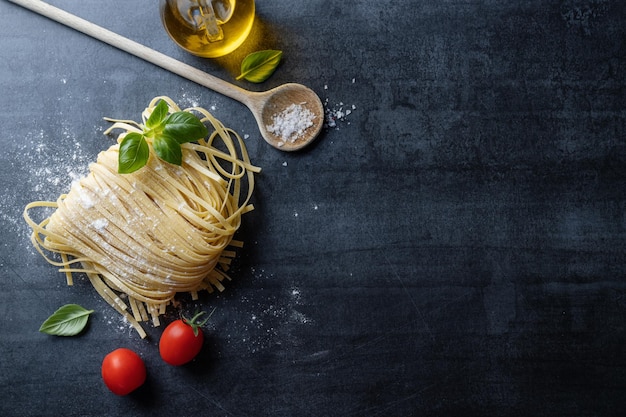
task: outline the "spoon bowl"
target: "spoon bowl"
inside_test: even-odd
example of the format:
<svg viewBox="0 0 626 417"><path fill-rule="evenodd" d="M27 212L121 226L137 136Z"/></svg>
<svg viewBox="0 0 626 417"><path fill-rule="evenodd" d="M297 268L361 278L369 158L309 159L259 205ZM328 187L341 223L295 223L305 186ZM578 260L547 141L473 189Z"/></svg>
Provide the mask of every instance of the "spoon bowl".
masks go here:
<svg viewBox="0 0 626 417"><path fill-rule="evenodd" d="M303 85L295 83L288 83L267 91L259 93L250 93L247 105L255 116L261 134L265 141L272 146L283 151L294 151L302 149L313 141L321 131L324 121L324 107L319 97L314 91ZM301 126L299 130L286 136L271 128L277 121L277 119L290 112L295 113L300 113L307 123Z"/></svg>
<svg viewBox="0 0 626 417"><path fill-rule="evenodd" d="M262 136L267 143L282 151L293 151L303 148L314 140L320 132L324 121L324 108L317 94L301 84L289 83L264 92L252 92L239 87L129 39L42 1L22 0L8 0L14 3L131 54L237 101L247 106L254 116ZM292 105L298 106L311 112L306 119L311 123L296 136L286 138L273 132L269 128L281 114Z"/></svg>

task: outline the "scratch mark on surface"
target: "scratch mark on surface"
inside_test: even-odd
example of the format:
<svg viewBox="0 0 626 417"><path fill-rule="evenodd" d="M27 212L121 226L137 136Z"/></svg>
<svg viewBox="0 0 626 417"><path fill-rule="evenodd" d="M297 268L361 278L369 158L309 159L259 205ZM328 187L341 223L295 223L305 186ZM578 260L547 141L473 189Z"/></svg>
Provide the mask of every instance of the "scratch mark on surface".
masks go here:
<svg viewBox="0 0 626 417"><path fill-rule="evenodd" d="M225 413L229 416L234 416L234 414L225 409L219 402L208 396L195 388L191 384L187 386L191 389L190 390L195 392L200 397L205 399L209 402L216 406L217 408Z"/></svg>

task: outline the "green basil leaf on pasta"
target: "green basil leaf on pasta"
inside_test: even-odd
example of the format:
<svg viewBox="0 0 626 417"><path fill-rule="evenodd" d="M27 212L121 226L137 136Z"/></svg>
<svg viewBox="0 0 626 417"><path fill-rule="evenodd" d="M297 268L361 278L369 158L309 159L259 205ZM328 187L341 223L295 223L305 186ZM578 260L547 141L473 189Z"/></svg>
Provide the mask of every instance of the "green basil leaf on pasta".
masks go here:
<svg viewBox="0 0 626 417"><path fill-rule="evenodd" d="M273 74L280 62L282 57L282 51L278 50L264 50L262 51L254 52L245 57L241 65L241 74L236 79L238 80L242 78L254 83L260 83L268 79Z"/></svg>
<svg viewBox="0 0 626 417"><path fill-rule="evenodd" d="M144 126L137 125L141 130L140 132L134 131L127 133L120 143L118 162L118 173L127 174L132 173L145 166L149 160L151 146L157 156L167 162L177 165L182 165L182 153L181 144L196 141L208 136L208 129L200 119L192 113L187 111L178 111L170 113L170 108L165 100L159 100L152 110Z"/></svg>
<svg viewBox="0 0 626 417"><path fill-rule="evenodd" d="M177 140L171 137L166 135L161 135L163 136L156 137L153 142L153 146L154 150L158 157L167 162L177 165L182 165L182 150L180 145Z"/></svg>
<svg viewBox="0 0 626 417"><path fill-rule="evenodd" d="M163 134L164 135L174 139L179 143L183 143L195 141L206 136L208 133L206 126L194 115L188 112L181 111L170 114L164 121Z"/></svg>
<svg viewBox="0 0 626 417"><path fill-rule="evenodd" d="M118 173L131 173L145 166L149 158L149 147L143 135L135 132L129 132L124 138L120 144L118 162Z"/></svg>
<svg viewBox="0 0 626 417"><path fill-rule="evenodd" d="M49 318L44 321L39 330L41 332L52 335L61 336L73 336L78 334L85 328L90 314L93 313L93 310L88 310L77 304L68 304L61 307L52 314Z"/></svg>
<svg viewBox="0 0 626 417"><path fill-rule="evenodd" d="M162 124L163 121L167 115L168 111L168 107L166 102L164 100L160 100L156 107L154 109L149 117L146 122L146 128L152 129Z"/></svg>

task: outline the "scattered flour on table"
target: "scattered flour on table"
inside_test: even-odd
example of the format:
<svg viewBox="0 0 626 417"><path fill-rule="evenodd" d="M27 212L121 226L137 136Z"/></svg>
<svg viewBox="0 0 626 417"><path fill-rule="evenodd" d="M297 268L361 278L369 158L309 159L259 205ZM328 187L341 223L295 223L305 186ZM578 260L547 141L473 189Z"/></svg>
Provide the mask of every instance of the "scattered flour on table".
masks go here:
<svg viewBox="0 0 626 417"><path fill-rule="evenodd" d="M89 172L88 168L90 163L95 162L95 155L84 151L82 143L67 126L63 126L61 133L65 147L62 152L50 145L57 138L51 137L42 131L28 135L20 150L23 155L28 155L28 161L33 191L45 193L41 198L55 198L60 194L68 191L71 183L83 177ZM101 127L95 127L94 139L103 132Z"/></svg>
<svg viewBox="0 0 626 417"><path fill-rule="evenodd" d="M249 353L256 353L275 346L294 342L293 330L299 326L315 324L313 320L301 310L306 304L302 291L297 286L293 285L278 291L264 291L261 286L257 296L239 296L237 301L241 306L228 325L238 329L237 335L244 335L240 338L235 338L233 334L227 333L226 338L228 344L245 346ZM269 279L274 280L273 274L268 274L263 270L251 269L255 279L265 280Z"/></svg>
<svg viewBox="0 0 626 417"><path fill-rule="evenodd" d="M107 327L111 327L118 332L126 334L130 337L135 337L137 334L134 328L128 321L125 316L121 315L116 311L114 309L105 307L102 311L104 312L102 318Z"/></svg>
<svg viewBox="0 0 626 417"><path fill-rule="evenodd" d="M180 96L178 103L181 108L196 107L203 107L212 112L216 110L217 108L215 104L208 106L204 103L201 97L187 92L183 91Z"/></svg>
<svg viewBox="0 0 626 417"><path fill-rule="evenodd" d="M10 151L17 156L7 158L12 170L19 179L20 187L10 187L6 186L0 189L4 197L0 203L0 220L18 237L20 242L24 242L24 246L33 250L30 240L31 231L22 217L22 213L24 206L32 201L40 200L45 201L56 201L60 195L68 192L73 182L78 180L87 174L89 164L95 160L95 155L86 151L81 143L67 122L62 124L58 135L53 135L43 130L26 132ZM97 138L104 130L100 127L94 127L94 133L93 138ZM63 144L62 148L54 145Z"/></svg>

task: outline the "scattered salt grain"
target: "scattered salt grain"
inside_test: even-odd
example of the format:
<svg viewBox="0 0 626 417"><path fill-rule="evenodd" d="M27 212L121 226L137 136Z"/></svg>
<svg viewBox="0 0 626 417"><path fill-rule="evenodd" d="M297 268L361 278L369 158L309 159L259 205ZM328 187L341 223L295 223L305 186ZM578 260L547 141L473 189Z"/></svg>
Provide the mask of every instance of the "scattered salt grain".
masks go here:
<svg viewBox="0 0 626 417"><path fill-rule="evenodd" d="M282 145L287 142L292 143L304 135L305 130L312 126L315 115L308 109L303 104L291 104L286 109L272 117L273 123L266 126L268 131L277 135L283 142L278 145Z"/></svg>
<svg viewBox="0 0 626 417"><path fill-rule="evenodd" d="M339 128L339 121L348 125L351 123L346 119L357 107L353 104L349 106L342 101L336 102L332 105L328 97L324 101L325 114L324 121L324 128L332 128L338 130ZM355 84L356 82L356 78L352 78L350 83ZM328 90L328 85L324 85L324 90Z"/></svg>
<svg viewBox="0 0 626 417"><path fill-rule="evenodd" d="M301 294L300 290L297 288L292 288L291 290L291 294L293 298L299 301Z"/></svg>
<svg viewBox="0 0 626 417"><path fill-rule="evenodd" d="M337 122L347 122L347 124L351 124L346 118L357 108L354 104L347 108L343 102L340 102L331 107L327 98L324 103L325 105L325 127L330 128L334 128L338 129Z"/></svg>

